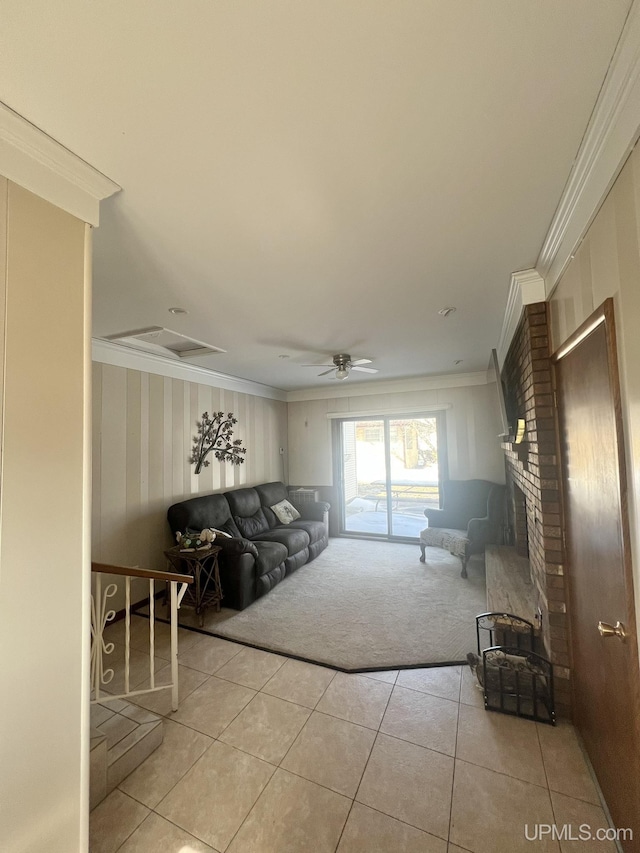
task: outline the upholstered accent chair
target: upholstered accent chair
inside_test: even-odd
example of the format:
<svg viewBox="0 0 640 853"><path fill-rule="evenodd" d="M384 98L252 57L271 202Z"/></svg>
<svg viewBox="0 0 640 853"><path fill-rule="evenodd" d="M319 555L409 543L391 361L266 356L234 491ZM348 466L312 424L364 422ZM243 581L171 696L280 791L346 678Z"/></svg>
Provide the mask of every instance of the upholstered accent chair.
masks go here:
<svg viewBox="0 0 640 853"><path fill-rule="evenodd" d="M484 480L475 479L471 480L451 480L442 482L442 509L426 509L424 513L428 520L428 526L420 533L421 562L425 563L425 547L430 546L443 547L462 560L461 577L467 578L467 563L472 554L483 553L486 544L499 544L502 540L505 510L505 486Z"/></svg>

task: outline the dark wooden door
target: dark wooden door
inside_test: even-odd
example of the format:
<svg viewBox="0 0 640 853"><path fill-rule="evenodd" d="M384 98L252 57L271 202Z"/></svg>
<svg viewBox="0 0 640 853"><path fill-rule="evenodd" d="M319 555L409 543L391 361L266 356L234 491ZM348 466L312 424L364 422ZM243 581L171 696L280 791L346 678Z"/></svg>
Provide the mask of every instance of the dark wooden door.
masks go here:
<svg viewBox="0 0 640 853"><path fill-rule="evenodd" d="M559 415L566 531L567 569L571 631L574 720L583 739L616 827L634 829L634 840L623 844L625 851L640 851L640 684L629 539L626 477L612 300L607 300L554 356ZM601 636L598 623L622 624L628 637Z"/></svg>

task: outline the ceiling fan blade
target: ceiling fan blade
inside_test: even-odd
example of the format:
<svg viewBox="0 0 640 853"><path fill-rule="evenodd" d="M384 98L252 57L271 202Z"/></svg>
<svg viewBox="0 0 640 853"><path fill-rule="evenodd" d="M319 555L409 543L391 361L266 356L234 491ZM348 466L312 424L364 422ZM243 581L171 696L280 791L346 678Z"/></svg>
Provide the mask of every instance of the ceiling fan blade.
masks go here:
<svg viewBox="0 0 640 853"><path fill-rule="evenodd" d="M360 359L352 360L351 362L352 366L354 366L372 363L372 359L366 358L358 358Z"/></svg>
<svg viewBox="0 0 640 853"><path fill-rule="evenodd" d="M308 363L304 363L299 365L300 366L320 367L324 366L328 367L331 366L335 367L336 366L329 363L314 363L316 364Z"/></svg>
<svg viewBox="0 0 640 853"><path fill-rule="evenodd" d="M364 372L369 373L375 373L379 372L378 369L358 366L354 364L353 364L351 368L352 370Z"/></svg>
<svg viewBox="0 0 640 853"><path fill-rule="evenodd" d="M329 369L317 375L320 376L324 376L336 371L335 365ZM321 366L323 365L318 365Z"/></svg>

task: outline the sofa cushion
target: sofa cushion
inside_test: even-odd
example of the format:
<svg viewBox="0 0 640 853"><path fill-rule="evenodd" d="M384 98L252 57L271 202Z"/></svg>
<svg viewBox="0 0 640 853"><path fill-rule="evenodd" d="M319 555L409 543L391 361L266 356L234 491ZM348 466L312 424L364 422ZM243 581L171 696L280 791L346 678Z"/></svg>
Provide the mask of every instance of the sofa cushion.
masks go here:
<svg viewBox="0 0 640 853"><path fill-rule="evenodd" d="M167 515L170 526L174 535L178 531L184 532L186 529L199 530L210 527L218 528L235 536L240 536L233 522L229 505L224 495L218 494L212 494L186 500L175 504L169 508ZM229 522L232 529L229 529Z"/></svg>
<svg viewBox="0 0 640 853"><path fill-rule="evenodd" d="M310 539L308 534L305 530L299 529L294 529L292 524L287 526L275 528L260 534L260 539L265 541L282 543L287 548L288 556L294 555L308 547Z"/></svg>
<svg viewBox="0 0 640 853"><path fill-rule="evenodd" d="M263 532L268 531L269 526L261 506L252 516L235 516L234 521L242 536L249 539L259 537Z"/></svg>
<svg viewBox="0 0 640 853"><path fill-rule="evenodd" d="M327 547L328 543L328 537L326 537L314 543L311 543L309 547L309 555L308 562L312 561Z"/></svg>
<svg viewBox="0 0 640 853"><path fill-rule="evenodd" d="M231 514L234 518L239 516L245 518L253 516L261 506L261 502L257 491L253 488L244 488L224 493L227 500Z"/></svg>
<svg viewBox="0 0 640 853"><path fill-rule="evenodd" d="M256 566L256 575L259 577L270 573L275 569L283 564L288 555L286 547L281 543L273 541L254 541L253 543L257 549Z"/></svg>
<svg viewBox="0 0 640 853"><path fill-rule="evenodd" d="M234 520L230 517L218 528L223 532L234 538L243 538L242 535L236 525Z"/></svg>
<svg viewBox="0 0 640 853"><path fill-rule="evenodd" d="M320 541L326 537L326 531L325 524L320 521L312 521L301 519L299 519L288 525L290 529L295 528L305 530L309 536L310 543L313 544Z"/></svg>
<svg viewBox="0 0 640 853"><path fill-rule="evenodd" d="M309 558L309 548L305 548L305 549L295 554L290 556L286 559L284 564L286 576L288 576L307 563Z"/></svg>
<svg viewBox="0 0 640 853"><path fill-rule="evenodd" d="M256 578L256 597L260 597L269 592L276 585L286 577L286 571L284 563L281 564L270 572Z"/></svg>
<svg viewBox="0 0 640 853"><path fill-rule="evenodd" d="M262 509L267 520L270 530L280 525L280 522L275 514L271 508L265 505Z"/></svg>
<svg viewBox="0 0 640 853"><path fill-rule="evenodd" d="M271 507L283 500L288 499L288 494L286 486L281 482L272 482L259 485L255 487L255 492L258 494L260 502L263 507Z"/></svg>

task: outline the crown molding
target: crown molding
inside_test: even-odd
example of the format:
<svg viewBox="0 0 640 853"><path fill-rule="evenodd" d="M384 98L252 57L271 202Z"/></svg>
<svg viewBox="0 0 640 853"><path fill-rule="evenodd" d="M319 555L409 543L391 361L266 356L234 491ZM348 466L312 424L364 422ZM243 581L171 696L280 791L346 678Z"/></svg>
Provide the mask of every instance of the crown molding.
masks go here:
<svg viewBox="0 0 640 853"><path fill-rule="evenodd" d="M286 401L287 395L285 391L269 386L217 372L203 367L186 363L181 360L155 354L94 338L92 342L92 361L97 362L209 386L279 401Z"/></svg>
<svg viewBox="0 0 640 853"><path fill-rule="evenodd" d="M512 274L503 323L497 351L499 364L502 368L509 347L521 317L523 306L546 300L545 280L536 269L530 269L515 272Z"/></svg>
<svg viewBox="0 0 640 853"><path fill-rule="evenodd" d="M637 140L640 130L640 0L634 0L630 10L567 182L536 263L536 268L546 282L548 296L552 292Z"/></svg>
<svg viewBox="0 0 640 853"><path fill-rule="evenodd" d="M27 189L85 222L95 226L99 225L99 202L122 189L117 184L4 104L0 102L0 173L13 182Z"/></svg>
<svg viewBox="0 0 640 853"><path fill-rule="evenodd" d="M374 418L380 415L394 415L398 417L406 415L423 415L441 411L447 411L453 408L451 403L430 403L417 407L396 406L390 409L380 409L377 406L373 415L371 410L355 411L328 412L326 416L328 420L335 420L359 418Z"/></svg>
<svg viewBox="0 0 640 853"><path fill-rule="evenodd" d="M196 383L285 402L356 397L385 393L434 390L487 384L494 379L487 371L429 376L396 380L374 381L352 384L342 383L338 389L335 385L287 392L281 389L221 373L168 356L163 356L97 338L92 338L92 361Z"/></svg>
<svg viewBox="0 0 640 853"><path fill-rule="evenodd" d="M382 381L376 380L353 384L349 384L349 380L340 383L339 388L335 385L297 390L288 392L286 398L288 402L294 402L364 396L405 392L437 390L468 386L488 384L489 380L487 371L480 372L448 374Z"/></svg>

